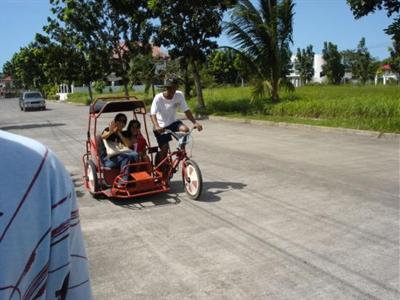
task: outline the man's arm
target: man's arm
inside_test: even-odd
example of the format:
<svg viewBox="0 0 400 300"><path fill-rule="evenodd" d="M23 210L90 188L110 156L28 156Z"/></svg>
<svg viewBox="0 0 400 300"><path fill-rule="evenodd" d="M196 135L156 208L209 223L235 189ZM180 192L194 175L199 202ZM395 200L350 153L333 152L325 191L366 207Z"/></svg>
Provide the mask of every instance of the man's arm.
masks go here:
<svg viewBox="0 0 400 300"><path fill-rule="evenodd" d="M101 137L103 139L108 139L112 134L110 130L106 129L105 129L102 134Z"/></svg>
<svg viewBox="0 0 400 300"><path fill-rule="evenodd" d="M124 135L121 131L117 131L117 134L125 146L130 147L132 146L132 143L130 139L125 136Z"/></svg>
<svg viewBox="0 0 400 300"><path fill-rule="evenodd" d="M184 112L187 118L192 122L194 126L193 127L198 129L198 131L201 131L203 129L201 124L197 122L193 116L193 115L187 104L183 93L181 92L179 92L179 99L181 108Z"/></svg>
<svg viewBox="0 0 400 300"><path fill-rule="evenodd" d="M198 131L201 131L203 128L201 124L197 122L193 116L193 115L190 109L189 109L185 111L185 114L188 119L192 122L194 126L193 127L198 129Z"/></svg>
<svg viewBox="0 0 400 300"><path fill-rule="evenodd" d="M157 106L158 100L158 95L156 95L153 100L152 103L150 111L150 117L153 124L154 130L160 133L161 133L163 129L159 124L157 120L156 114L158 111L158 104Z"/></svg>
<svg viewBox="0 0 400 300"><path fill-rule="evenodd" d="M150 116L154 127L154 131L160 132L159 133L163 131L163 130L162 126L161 128L157 120L156 115L152 115Z"/></svg>
<svg viewBox="0 0 400 300"><path fill-rule="evenodd" d="M115 133L118 128L116 126L114 121L111 121L108 128L106 128L103 132L101 136L102 139L107 139L114 133Z"/></svg>

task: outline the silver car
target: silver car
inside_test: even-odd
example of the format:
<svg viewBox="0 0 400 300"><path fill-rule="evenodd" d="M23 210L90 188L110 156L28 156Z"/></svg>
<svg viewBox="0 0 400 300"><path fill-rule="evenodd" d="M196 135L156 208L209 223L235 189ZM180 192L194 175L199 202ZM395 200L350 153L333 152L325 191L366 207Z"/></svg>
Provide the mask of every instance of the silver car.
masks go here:
<svg viewBox="0 0 400 300"><path fill-rule="evenodd" d="M39 109L44 110L46 109L46 105L45 100L40 92L36 91L31 91L27 92L23 92L19 99L19 105L21 109L22 110L26 111L28 109L35 108Z"/></svg>

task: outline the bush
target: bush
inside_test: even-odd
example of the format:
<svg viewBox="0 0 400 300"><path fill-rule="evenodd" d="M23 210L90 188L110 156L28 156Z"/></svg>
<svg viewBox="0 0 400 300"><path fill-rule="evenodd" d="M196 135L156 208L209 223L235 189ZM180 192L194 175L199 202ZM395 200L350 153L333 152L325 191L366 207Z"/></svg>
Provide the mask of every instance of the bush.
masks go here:
<svg viewBox="0 0 400 300"><path fill-rule="evenodd" d="M100 94L102 94L105 87L106 86L104 81L96 81L95 83L94 81L93 87L96 92Z"/></svg>
<svg viewBox="0 0 400 300"><path fill-rule="evenodd" d="M46 99L47 98L50 96L48 95L56 95L58 92L58 86L55 84L47 84L42 86L41 91Z"/></svg>
<svg viewBox="0 0 400 300"><path fill-rule="evenodd" d="M60 96L58 95L53 95L55 94L51 95L47 95L47 99L52 100L57 100L57 102L60 98Z"/></svg>

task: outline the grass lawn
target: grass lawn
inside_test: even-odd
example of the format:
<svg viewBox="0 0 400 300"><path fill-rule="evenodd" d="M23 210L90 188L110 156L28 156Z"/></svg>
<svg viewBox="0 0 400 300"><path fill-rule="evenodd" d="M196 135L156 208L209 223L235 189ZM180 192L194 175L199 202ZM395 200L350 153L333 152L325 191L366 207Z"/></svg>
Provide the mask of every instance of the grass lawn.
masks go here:
<svg viewBox="0 0 400 300"><path fill-rule="evenodd" d="M400 133L400 86L359 86L343 85L339 86L317 85L297 88L294 92L280 92L281 102L277 104L272 104L267 101L256 103L251 103L251 87L228 87L203 90L208 114L238 118L243 118L324 126L339 127ZM88 93L75 93L69 95L68 101L78 103L89 104ZM152 103L152 94L147 95L143 93L132 92L131 94L145 101L148 107ZM123 96L123 92L107 94L94 94L95 98L101 96ZM196 111L196 101L194 97L187 102L192 109Z"/></svg>
<svg viewBox="0 0 400 300"><path fill-rule="evenodd" d="M89 94L87 93L74 93L68 95L68 102L83 104L88 105L90 104ZM147 95L143 93L135 92L130 92L130 95L138 98L143 100L147 103L145 104L150 104L152 100L152 95L150 94ZM124 92L104 93L100 94L95 92L93 92L93 98L95 99L98 97L113 97L124 96Z"/></svg>
<svg viewBox="0 0 400 300"><path fill-rule="evenodd" d="M227 88L205 89L204 94L208 113L214 115L266 120L295 123L335 127L340 127L400 133L400 86L352 86L348 85L336 86L320 85L322 86L309 86L297 88L294 93L281 92L281 102L277 104L271 104L266 101L255 104L250 103L251 88ZM189 101L191 107L195 110L196 102L195 98Z"/></svg>

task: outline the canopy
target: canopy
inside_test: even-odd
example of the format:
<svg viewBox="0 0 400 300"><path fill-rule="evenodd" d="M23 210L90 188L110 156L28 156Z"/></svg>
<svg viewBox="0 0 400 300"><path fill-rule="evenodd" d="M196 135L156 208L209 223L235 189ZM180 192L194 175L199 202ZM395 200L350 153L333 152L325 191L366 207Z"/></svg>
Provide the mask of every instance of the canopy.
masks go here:
<svg viewBox="0 0 400 300"><path fill-rule="evenodd" d="M133 111L136 113L146 114L146 110L144 101L138 99L133 97L125 98L127 97L113 97L115 98L109 97L111 98L101 98L97 99L94 103L90 105L90 113L100 114L103 113L121 112L128 111Z"/></svg>

